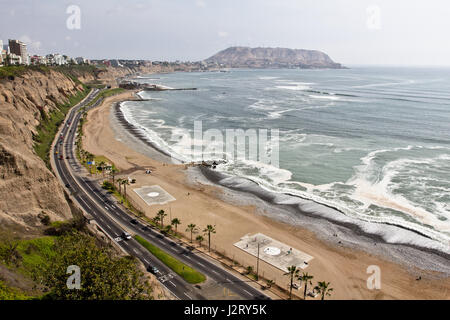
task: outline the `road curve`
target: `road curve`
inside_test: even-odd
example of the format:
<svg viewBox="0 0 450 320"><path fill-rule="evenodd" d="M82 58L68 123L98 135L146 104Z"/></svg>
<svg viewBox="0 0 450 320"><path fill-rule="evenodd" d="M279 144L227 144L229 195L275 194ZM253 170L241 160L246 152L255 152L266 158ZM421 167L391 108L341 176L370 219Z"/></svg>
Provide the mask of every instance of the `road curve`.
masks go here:
<svg viewBox="0 0 450 320"><path fill-rule="evenodd" d="M127 253L137 258L147 266L156 266L161 271L156 275L159 281L174 295L179 299L186 300L201 300L206 299L199 288L188 283L151 254L134 239L122 240L120 237L125 228L129 231L142 237L149 242L165 251L184 263L203 273L209 278L246 300L270 299L267 296L227 271L178 243L166 237L153 227L140 221L133 221L137 218L130 215L119 207L115 199L100 188L98 184L83 175L84 169L75 156L74 147L76 133L81 114L79 110L91 101L100 91L95 88L84 101L72 108L67 116L57 141L51 151L52 160L58 176L72 197L84 211L92 216L101 229ZM100 100L90 108L97 106L101 101ZM62 155L63 159L58 158Z"/></svg>

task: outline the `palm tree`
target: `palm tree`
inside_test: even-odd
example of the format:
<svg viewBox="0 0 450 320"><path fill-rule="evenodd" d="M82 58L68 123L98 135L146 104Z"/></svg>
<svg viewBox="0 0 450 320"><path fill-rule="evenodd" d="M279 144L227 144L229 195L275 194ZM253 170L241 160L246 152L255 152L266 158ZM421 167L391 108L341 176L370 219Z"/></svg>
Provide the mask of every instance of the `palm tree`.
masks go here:
<svg viewBox="0 0 450 320"><path fill-rule="evenodd" d="M90 166L89 164L90 172L91 174L92 172L92 161L93 161L95 157L94 156L94 155L88 152L87 153L87 161L90 162L91 162Z"/></svg>
<svg viewBox="0 0 450 320"><path fill-rule="evenodd" d="M210 252L211 237L211 233L216 233L215 226L211 225L207 225L207 227L203 230L204 234L207 234L208 236L208 246Z"/></svg>
<svg viewBox="0 0 450 320"><path fill-rule="evenodd" d="M119 188L119 194L121 194L121 186L123 179L119 178L118 177L117 181Z"/></svg>
<svg viewBox="0 0 450 320"><path fill-rule="evenodd" d="M129 180L127 179L123 179L123 181L121 182L124 186L124 198L126 201L126 186L129 185Z"/></svg>
<svg viewBox="0 0 450 320"><path fill-rule="evenodd" d="M253 267L252 266L248 266L247 269L247 274L251 274L253 271Z"/></svg>
<svg viewBox="0 0 450 320"><path fill-rule="evenodd" d="M171 225L175 226L175 231L177 234L177 227L180 223L181 225L181 223L180 219L176 218L174 218L173 220L172 218Z"/></svg>
<svg viewBox="0 0 450 320"><path fill-rule="evenodd" d="M102 161L99 163L99 168L100 166L102 173L103 178L104 176L104 168L106 164L104 161Z"/></svg>
<svg viewBox="0 0 450 320"><path fill-rule="evenodd" d="M289 299L293 298L292 297L292 290L294 277L298 277L300 270L294 265L292 266L287 268L288 272L283 275L289 275L290 277L290 294Z"/></svg>
<svg viewBox="0 0 450 320"><path fill-rule="evenodd" d="M112 178L112 183L114 187L115 184L115 174L117 173L117 169L113 167L112 167L110 171L110 175Z"/></svg>
<svg viewBox="0 0 450 320"><path fill-rule="evenodd" d="M270 288L271 288L274 283L274 280L266 280L268 290Z"/></svg>
<svg viewBox="0 0 450 320"><path fill-rule="evenodd" d="M196 238L196 239L199 243L199 244L201 248L202 242L204 239L204 237L200 235L199 234Z"/></svg>
<svg viewBox="0 0 450 320"><path fill-rule="evenodd" d="M311 286L312 284L311 280L314 278L313 276L308 274L309 273L303 273L302 275L298 277L298 281L299 280L305 283L304 292L304 298L306 301L306 296L308 283L308 281Z"/></svg>
<svg viewBox="0 0 450 320"><path fill-rule="evenodd" d="M196 233L198 229L197 229L196 225L191 223L191 224L188 225L186 231L187 232L189 231L191 235L191 237L190 242L192 243L193 232L194 233Z"/></svg>
<svg viewBox="0 0 450 320"><path fill-rule="evenodd" d="M161 227L162 229L164 225L163 224L163 220L165 216L166 218L167 214L163 211L165 210L161 210L157 213L157 217L158 216L161 223Z"/></svg>
<svg viewBox="0 0 450 320"><path fill-rule="evenodd" d="M165 232L170 233L171 229L172 231L172 226L171 225L167 225L164 229Z"/></svg>
<svg viewBox="0 0 450 320"><path fill-rule="evenodd" d="M330 282L321 281L323 282L318 282L318 285L313 289L316 290L321 294L321 300L324 300L325 296L325 295L330 296L331 296L330 292L334 290L330 286Z"/></svg>

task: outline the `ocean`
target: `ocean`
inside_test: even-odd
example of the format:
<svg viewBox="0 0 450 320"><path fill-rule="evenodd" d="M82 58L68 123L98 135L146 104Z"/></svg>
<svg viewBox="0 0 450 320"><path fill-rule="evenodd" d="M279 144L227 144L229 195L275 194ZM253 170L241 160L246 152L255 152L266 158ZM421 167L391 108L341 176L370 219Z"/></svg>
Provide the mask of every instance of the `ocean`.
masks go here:
<svg viewBox="0 0 450 320"><path fill-rule="evenodd" d="M364 231L382 236L386 242L411 244L433 248L449 253L450 237L450 69L427 68L355 67L350 69L334 70L231 70L227 72L177 73L140 76L137 81L177 88L197 87L196 91L143 91L138 94L148 101L132 101L121 103L121 109L127 121L139 127L151 143L180 161L218 160L217 153L211 152L212 140L203 154L193 152L187 134L193 137L194 121L201 121L203 130L215 129L225 134L227 129L261 129L278 130L278 165L273 165L248 159L232 159L218 165L215 170L223 174L222 185L244 189L255 185L272 195L272 203L296 205L303 211L333 220L358 224ZM264 147L269 154L276 143L270 137Z"/></svg>

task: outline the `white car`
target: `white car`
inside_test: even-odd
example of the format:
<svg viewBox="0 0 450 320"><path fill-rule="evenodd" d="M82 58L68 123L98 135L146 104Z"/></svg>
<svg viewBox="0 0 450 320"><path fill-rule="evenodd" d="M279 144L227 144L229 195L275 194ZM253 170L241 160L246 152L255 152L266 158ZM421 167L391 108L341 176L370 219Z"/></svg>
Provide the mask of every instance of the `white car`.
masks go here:
<svg viewBox="0 0 450 320"><path fill-rule="evenodd" d="M122 238L126 240L130 240L131 239L131 235L129 233L125 232L122 233Z"/></svg>

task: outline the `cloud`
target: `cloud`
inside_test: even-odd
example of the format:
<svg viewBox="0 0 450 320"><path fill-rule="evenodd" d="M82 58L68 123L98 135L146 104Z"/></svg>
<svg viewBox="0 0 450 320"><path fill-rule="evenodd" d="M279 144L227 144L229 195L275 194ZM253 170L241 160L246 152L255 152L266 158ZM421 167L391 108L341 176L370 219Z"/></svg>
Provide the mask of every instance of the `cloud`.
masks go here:
<svg viewBox="0 0 450 320"><path fill-rule="evenodd" d="M203 0L196 0L195 3L196 6L201 7L206 7L206 2Z"/></svg>
<svg viewBox="0 0 450 320"><path fill-rule="evenodd" d="M229 33L225 31L219 31L218 34L218 36L224 38L224 37L228 37L229 35Z"/></svg>
<svg viewBox="0 0 450 320"><path fill-rule="evenodd" d="M42 45L42 43L41 42L37 40L33 40L27 35L23 35L18 39L21 41L25 43L29 49L36 50L37 50L41 49Z"/></svg>

